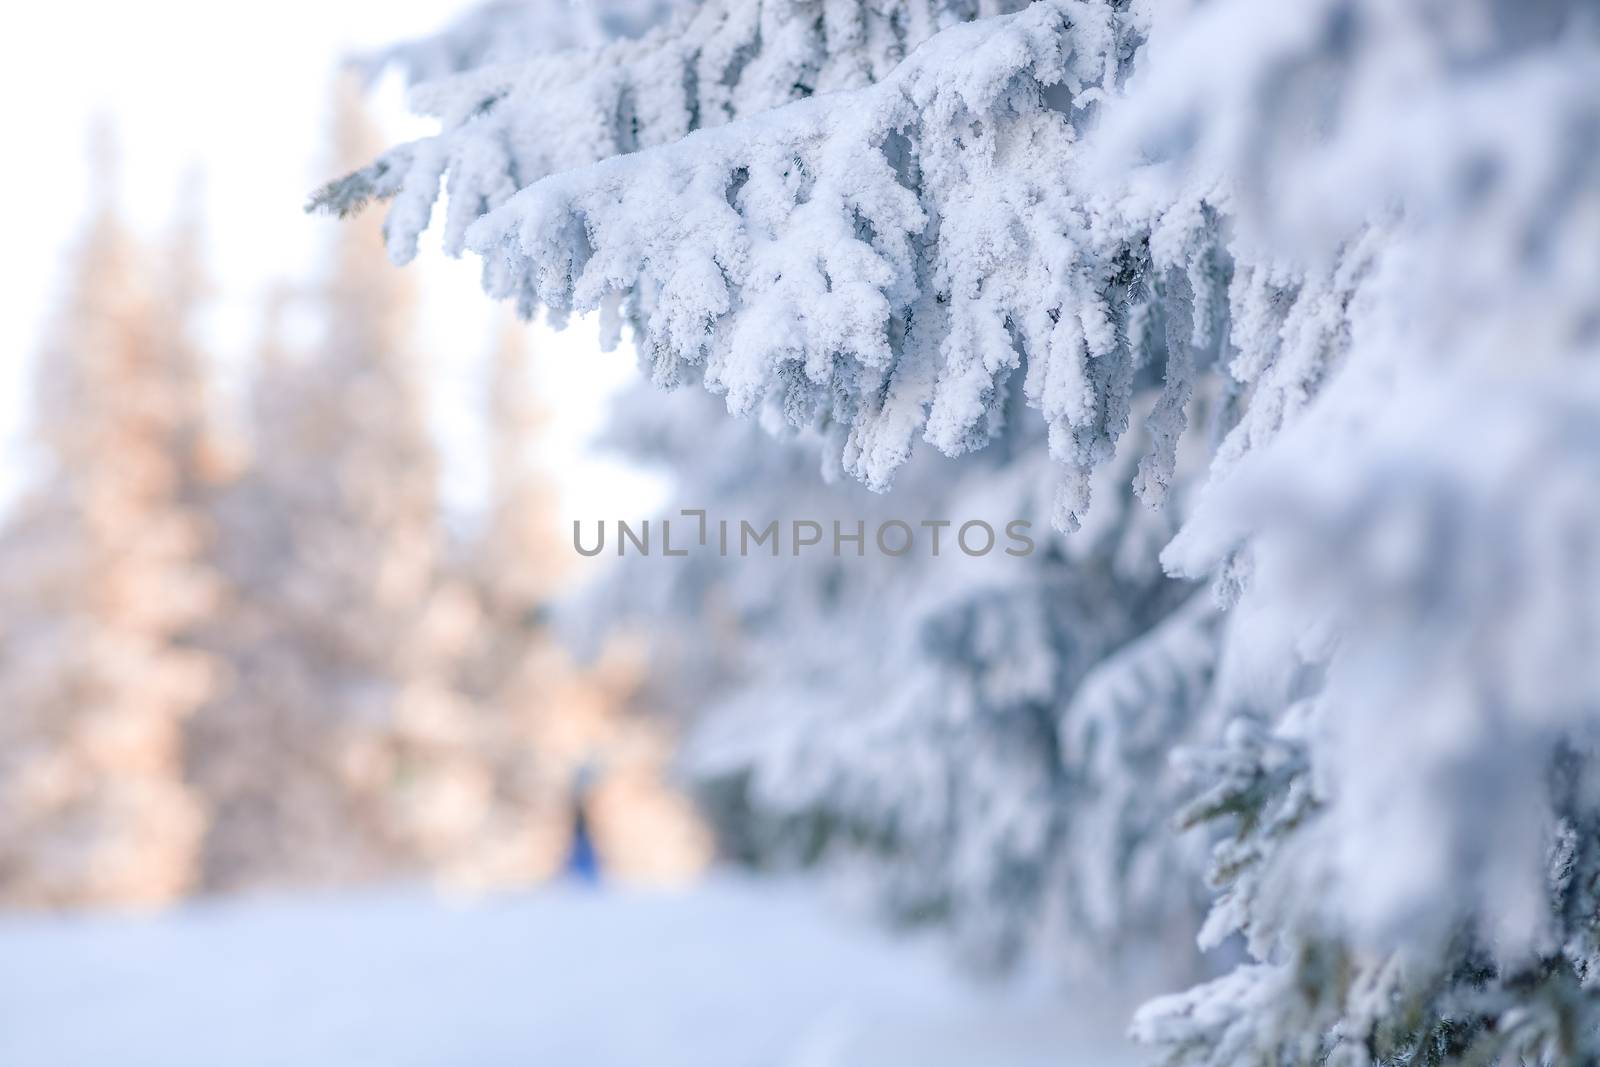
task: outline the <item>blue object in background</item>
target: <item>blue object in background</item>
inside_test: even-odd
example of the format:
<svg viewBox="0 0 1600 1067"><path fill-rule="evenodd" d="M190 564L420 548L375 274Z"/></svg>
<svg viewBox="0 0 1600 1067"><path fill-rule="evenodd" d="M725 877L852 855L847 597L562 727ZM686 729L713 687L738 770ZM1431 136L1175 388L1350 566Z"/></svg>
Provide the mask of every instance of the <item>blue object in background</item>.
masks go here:
<svg viewBox="0 0 1600 1067"><path fill-rule="evenodd" d="M584 806L580 801L573 806L574 815L570 850L566 866L567 873L575 880L588 885L598 884L600 877L599 863L590 832Z"/></svg>

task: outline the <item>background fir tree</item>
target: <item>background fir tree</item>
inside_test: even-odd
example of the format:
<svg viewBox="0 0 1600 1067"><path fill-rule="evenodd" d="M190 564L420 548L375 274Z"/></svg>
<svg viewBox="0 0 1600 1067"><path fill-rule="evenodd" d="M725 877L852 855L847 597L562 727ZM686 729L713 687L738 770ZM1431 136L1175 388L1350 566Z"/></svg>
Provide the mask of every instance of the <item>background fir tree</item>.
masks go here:
<svg viewBox="0 0 1600 1067"><path fill-rule="evenodd" d="M214 889L266 882L337 882L411 868L422 827L414 824L410 797L434 787L422 769L407 763L397 739L449 726L460 716L459 699L451 690L453 613L438 595L442 547L436 484L438 463L426 420L417 354L411 345L415 299L409 283L383 268L380 236L374 225L340 231L331 249L328 280L309 291L278 298L249 393L249 468L216 502L232 600L222 644L234 675L230 693L195 722L192 772L216 813L206 852L207 884ZM338 96L333 133L335 157L357 158L375 142L377 133L348 89ZM315 333L306 343L282 334L288 322L307 323Z"/></svg>
<svg viewBox="0 0 1600 1067"><path fill-rule="evenodd" d="M107 139L94 159L97 198L73 270L59 323L36 368L37 478L11 516L0 542L0 677L6 681L0 711L0 895L10 903L47 906L153 904L173 899L193 884L205 810L182 779L183 722L197 710L216 681L215 663L185 641L213 612L217 581L206 564L207 521L195 505L198 478L205 472L206 392L190 334L198 293L194 285L161 288L162 261L138 245L119 220L114 200L115 168Z"/></svg>
<svg viewBox="0 0 1600 1067"><path fill-rule="evenodd" d="M536 420L529 404L526 355L515 331L505 330L493 350L485 409L492 485L480 534L452 542L441 516L436 455L414 334L415 294L385 263L379 229L371 225L339 232L322 286L276 298L249 394L251 459L242 476L214 498L232 600L217 643L235 684L193 724L191 772L216 811L206 850L207 885L218 890L265 883L337 883L424 872L472 887L529 883L558 873L565 858L580 771L590 780L605 862L617 873L653 880L696 871L704 853L697 821L660 779L666 741L622 714L633 672L619 662L584 671L555 642L542 617L559 581L555 492L531 462ZM356 96L345 90L338 97L334 155L346 161L370 150L374 131ZM285 336L298 324L309 341Z"/></svg>
<svg viewBox="0 0 1600 1067"><path fill-rule="evenodd" d="M638 461L659 463L674 474L674 499L708 509L710 550L681 559L631 556L572 612L567 625L583 641L610 630L643 635L653 706L673 709L689 731L685 761L731 858L765 868L815 864L870 878L878 906L895 923L944 927L969 963L991 968L1016 962L1030 942L1102 967L1112 948L1156 939L1176 970L1193 957L1182 942L1198 921L1199 893L1187 879L1203 866L1203 847L1175 847L1164 832L1181 783L1166 771L1167 744L1194 731L1214 647L1214 618L1195 589L1166 579L1155 556L1173 530L1171 519L1138 506L1122 479L1139 459L1138 440L1100 483L1104 506L1075 538L1049 530L1053 475L1048 458L1026 430L992 445L986 462L957 463L931 456L914 459L888 497L822 475L826 439L811 433L774 441L757 426L717 419L716 400L686 389L666 397L642 385L616 411L611 442ZM739 554L739 519L819 521L827 533L821 551ZM960 523L981 518L998 531L1020 517L1035 547L1027 558L968 557L955 543ZM872 543L880 522L907 522L918 547L896 558ZM847 534L864 524L864 552L830 552L833 521ZM673 518L674 536L694 545L697 519ZM928 522L951 522L934 557ZM720 521L729 523L730 555L717 554ZM1124 661L1136 662L1136 687L1120 675Z"/></svg>

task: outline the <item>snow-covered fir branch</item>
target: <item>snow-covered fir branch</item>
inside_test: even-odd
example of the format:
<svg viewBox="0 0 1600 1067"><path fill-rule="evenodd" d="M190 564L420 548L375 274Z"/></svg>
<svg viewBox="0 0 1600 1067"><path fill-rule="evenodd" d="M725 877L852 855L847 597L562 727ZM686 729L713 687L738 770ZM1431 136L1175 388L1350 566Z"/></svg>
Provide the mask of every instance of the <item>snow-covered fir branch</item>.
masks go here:
<svg viewBox="0 0 1600 1067"><path fill-rule="evenodd" d="M448 178L447 248L483 255L485 289L530 313L600 311L609 344L628 331L655 382L708 390L776 436L798 438L890 501L1035 500L1042 471L1054 484L1052 549L1011 574L853 576L699 573L686 587L732 589L750 660L716 698L752 728L722 752L753 806L869 847L916 908L1008 931L1137 929L1152 877L1189 893L1208 850L1214 906L1201 945L1236 940L1245 961L1210 982L1146 1006L1135 1032L1178 1064L1589 1062L1600 1052L1593 1005L1596 660L1600 494L1600 17L1582 0L1046 0L1020 5L703 0L638 37L486 67L475 45L416 94L443 129L323 191L328 209L391 196L390 249L408 259ZM759 494L816 482L809 458L780 479L696 415L684 417L672 457L686 483ZM700 604L660 609L709 645Z"/></svg>

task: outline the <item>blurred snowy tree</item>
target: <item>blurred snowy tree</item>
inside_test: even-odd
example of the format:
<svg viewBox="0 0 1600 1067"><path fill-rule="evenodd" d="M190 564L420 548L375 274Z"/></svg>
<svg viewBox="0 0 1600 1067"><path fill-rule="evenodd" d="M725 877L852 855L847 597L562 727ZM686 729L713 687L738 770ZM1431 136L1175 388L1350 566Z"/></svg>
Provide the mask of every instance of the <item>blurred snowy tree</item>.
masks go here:
<svg viewBox="0 0 1600 1067"><path fill-rule="evenodd" d="M217 630L216 653L232 667L233 686L193 721L190 771L216 813L205 847L208 887L345 882L405 872L429 872L453 883L481 886L528 883L560 871L571 826L574 783L585 766L607 754L611 763L592 797L607 869L648 880L677 878L697 870L704 850L695 821L661 781L662 740L622 713L632 673L622 663L581 670L553 639L541 616L559 578L554 489L532 465L533 416L522 340L508 329L493 351L487 414L492 484L482 535L452 547L443 529L437 493L438 466L413 338L414 292L385 264L376 223L340 231L328 281L307 294L284 294L273 314L252 391L251 458L243 474L216 496L225 569L235 596ZM358 160L373 149L375 132L352 91L339 95L334 136L337 157Z"/></svg>
<svg viewBox="0 0 1600 1067"><path fill-rule="evenodd" d="M641 386L616 411L610 440L627 454L674 471L676 499L710 508L708 539L715 547L726 519L733 553L695 552L682 559L631 556L577 606L574 629L583 635L623 628L648 639L652 706L673 708L694 726L686 763L734 855L760 865L820 861L874 875L880 905L895 922L949 926L965 959L980 966L1004 965L1040 936L1101 961L1113 945L1192 930L1200 905L1190 876L1203 865L1203 850L1175 850L1160 832L1178 800L1163 772L1168 744L1187 733L1212 660L1214 621L1192 589L1164 578L1155 556L1174 530L1171 518L1135 506L1123 480L1104 478L1105 493L1124 495L1072 540L1048 530L1052 472L1041 435L1024 429L966 462L918 456L888 497L822 478L815 435L774 442L749 423L716 419L715 400L687 390L667 396ZM806 519L874 535L883 522L906 522L923 548L897 557L878 553L738 553L738 518ZM957 547L959 521L944 530L940 556L930 555L928 521L985 518L999 530L1015 518L1031 521L1034 555L969 557ZM1124 694L1099 665L1117 650L1156 662L1148 684ZM1175 656L1194 670L1164 690L1162 639L1196 646ZM674 537L695 544L696 519L673 519ZM1141 678L1142 662L1118 673Z"/></svg>
<svg viewBox="0 0 1600 1067"><path fill-rule="evenodd" d="M411 340L414 297L409 284L384 268L375 224L342 230L332 251L329 281L304 295L281 297L272 312L250 398L249 467L216 500L225 570L233 597L216 639L234 677L229 690L192 725L191 772L215 812L205 856L206 885L214 889L266 883L335 882L412 868L421 838L453 832L433 824L473 820L481 800L472 772L412 751L447 745L465 712L449 678L472 610L468 599L440 586L442 539L436 493L437 465ZM378 137L352 91L339 95L333 134L336 158L360 159ZM284 336L297 323L316 333L308 338Z"/></svg>
<svg viewBox="0 0 1600 1067"><path fill-rule="evenodd" d="M523 881L550 876L567 857L574 804L584 805L606 876L648 882L676 882L698 872L708 857L706 834L684 798L667 785L668 736L661 723L632 714L639 672L633 657L613 644L590 666L576 664L551 627L550 606L561 587L568 551L557 523L558 497L554 483L535 463L541 418L534 406L527 343L520 326L507 324L493 349L486 398L491 484L482 531L461 546L462 579L475 593L479 622L462 664L463 689L480 709L480 757L493 776L498 805L465 849L460 876L475 881Z"/></svg>
<svg viewBox="0 0 1600 1067"><path fill-rule="evenodd" d="M1056 838L1082 820L1120 856L1136 841L1181 871L1189 845L1158 832L1171 788L1160 758L1180 745L1198 797L1187 816L1219 833L1206 945L1241 930L1253 959L1222 979L1145 1009L1136 1028L1182 1063L1592 1061L1600 1052L1592 995L1595 662L1600 316L1600 20L1583 0L1044 0L1023 4L702 0L640 38L459 71L415 92L443 129L324 189L317 202L340 212L388 196L390 255L408 260L448 176L445 247L483 255L485 289L531 313L599 310L609 345L628 327L657 384L702 386L770 431L814 438L826 464L913 506L972 507L962 494L1027 483L1004 502L1027 518L1039 471L1055 483L1048 515L1069 537L988 582L933 570L899 587L883 576L830 583L827 568L685 580L734 590L730 617L751 629L740 603L773 605L773 639L747 634L746 694L773 705L773 729L736 759L756 799L881 844L931 908L993 920L1015 901L1015 851L1065 864L1059 890L1023 892L1023 913L1071 900L1096 880ZM1178 528L1161 561L1176 580L1119 581L1127 556L1096 554L1096 529ZM781 503L720 472L724 431L704 424L679 436L688 485L719 483L765 516ZM1139 863L1121 862L1091 896L1121 922ZM918 437L957 463L922 482ZM1100 776L1087 801L1071 796L1075 758ZM1212 578L1220 612L1179 582Z"/></svg>
<svg viewBox="0 0 1600 1067"><path fill-rule="evenodd" d="M1248 409L1213 465L1212 486L1164 558L1175 574L1224 574L1228 617L1216 706L1234 721L1215 742L1187 755L1202 791L1186 818L1228 827L1212 871L1220 894L1204 939L1243 932L1254 960L1213 984L1146 1008L1137 1029L1184 1063L1588 1063L1600 1056L1600 1019L1595 1010L1597 763L1600 475L1600 24L1587 3L1320 1L1296 7L1228 0L1153 33L1148 71L1105 136L1109 164L1147 158L1150 194L1208 177L1228 184L1235 232L1234 376L1255 388ZM1228 70L1182 61L1226 40ZM1254 355L1251 338L1277 336L1281 345Z"/></svg>
<svg viewBox="0 0 1600 1067"><path fill-rule="evenodd" d="M190 333L198 300L197 231L186 227L173 264L165 264L129 236L114 206L114 167L107 141L94 161L97 191L88 229L72 265L69 295L36 371L37 476L0 533L0 860L0 901L29 906L146 905L167 901L191 887L204 815L182 778L182 724L202 703L216 680L215 664L184 640L213 612L217 582L207 565L207 520L194 504L212 470L203 372Z"/></svg>

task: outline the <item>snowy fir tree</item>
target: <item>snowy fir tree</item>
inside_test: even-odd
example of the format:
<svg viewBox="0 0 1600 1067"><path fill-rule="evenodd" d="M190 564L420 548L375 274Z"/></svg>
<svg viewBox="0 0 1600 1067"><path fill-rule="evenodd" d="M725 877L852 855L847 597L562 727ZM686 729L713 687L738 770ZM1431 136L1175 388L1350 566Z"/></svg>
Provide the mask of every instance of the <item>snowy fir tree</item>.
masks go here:
<svg viewBox="0 0 1600 1067"><path fill-rule="evenodd" d="M35 367L36 476L0 532L0 679L0 900L27 906L152 905L172 899L192 887L204 820L203 807L183 780L183 727L215 686L218 666L188 639L214 611L218 583L208 564L208 517L194 504L210 473L205 385L190 333L199 296L194 229L185 227L172 264L131 237L116 209L114 152L104 138L94 160L95 202L71 271L59 323Z"/></svg>
<svg viewBox="0 0 1600 1067"><path fill-rule="evenodd" d="M1029 940L1049 936L1082 959L1103 960L1111 947L1152 939L1186 959L1180 931L1193 928L1199 896L1181 877L1200 861L1169 850L1160 833L1177 798L1162 789L1167 741L1190 729L1184 688L1197 688L1208 672L1215 625L1202 593L1164 578L1155 557L1172 532L1170 521L1143 508L1109 504L1070 542L1048 530L1053 479L1041 440L997 441L979 462L917 456L889 496L820 476L818 436L802 434L776 443L750 423L716 419L716 400L688 389L664 396L645 386L630 393L615 414L610 441L630 457L667 465L679 499L711 508L709 541L740 540L739 518L805 518L832 534L865 531L863 550L793 556L790 551L627 558L574 611L580 636L619 628L648 638L652 707L672 709L693 724L685 762L734 856L765 867L815 862L874 877L879 907L896 923L946 926L967 962L987 968L1013 962ZM1140 635L1146 644L1191 642L1188 674L1167 677L1159 660L1132 695L1093 677L1112 650L1137 658ZM1016 519L1031 522L1032 556L969 557L953 515L1001 530ZM890 548L939 530L940 554L883 555L874 540L884 522ZM697 519L673 520L673 536L695 544ZM1105 491L1132 496L1110 476Z"/></svg>
<svg viewBox="0 0 1600 1067"><path fill-rule="evenodd" d="M529 402L526 355L516 330L504 330L492 352L485 414L492 485L479 532L452 539L441 513L437 448L428 421L422 360L413 344L415 292L384 260L381 235L373 223L337 231L326 281L274 298L248 394L247 456L238 475L209 497L228 598L206 638L230 680L189 726L188 771L212 811L203 854L203 887L218 891L265 885L341 884L422 872L468 889L525 884L558 874L567 856L577 781L591 763L606 761L589 802L606 869L626 879L673 880L699 869L705 849L699 824L662 778L666 736L623 713L634 673L622 660L581 668L555 642L542 614L559 580L554 488L529 461L537 420ZM348 85L335 101L335 156L349 162L374 149L375 127Z"/></svg>
<svg viewBox="0 0 1600 1067"><path fill-rule="evenodd" d="M439 788L431 766L399 768L398 738L460 716L450 682L452 645L464 612L438 593L442 540L436 491L437 461L424 410L417 353L410 346L414 298L408 281L384 270L375 226L340 232L330 253L330 279L304 292L284 291L273 302L249 394L247 468L215 500L231 604L214 637L233 682L191 729L191 766L214 814L205 854L205 885L216 890L270 882L341 882L413 867L415 834L405 797ZM334 155L353 160L375 143L376 132L351 90L336 101ZM437 819L461 808L460 797L432 796ZM303 341L286 335L296 321L315 335Z"/></svg>
<svg viewBox="0 0 1600 1067"><path fill-rule="evenodd" d="M741 635L705 725L705 743L757 809L878 858L894 896L1002 946L1168 931L1205 865L1214 903L1199 936L1226 974L1141 1009L1134 1032L1173 1064L1594 1062L1600 1055L1595 978L1600 596L1600 379L1600 18L1583 0L1040 0L1028 5L956 0L688 0L652 30L594 45L479 35L454 50L435 42L413 98L442 128L325 188L317 202L339 213L387 197L390 256L409 260L445 187L444 246L483 256L485 290L532 315L598 311L606 344L629 333L654 384L708 392L775 439L761 448L677 398L639 401L629 418L707 502L768 517L811 507L851 520L975 513L983 503L1055 529L1025 561L815 561L792 568L665 567L666 590L631 589L644 610L688 619L690 643L715 599ZM868 501L807 474L817 461L886 495Z"/></svg>

